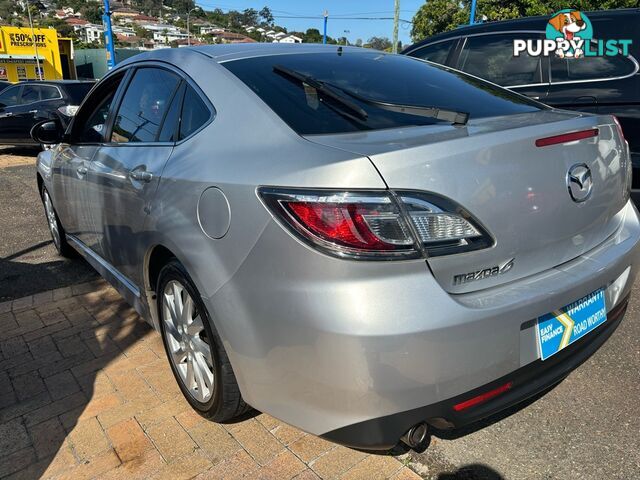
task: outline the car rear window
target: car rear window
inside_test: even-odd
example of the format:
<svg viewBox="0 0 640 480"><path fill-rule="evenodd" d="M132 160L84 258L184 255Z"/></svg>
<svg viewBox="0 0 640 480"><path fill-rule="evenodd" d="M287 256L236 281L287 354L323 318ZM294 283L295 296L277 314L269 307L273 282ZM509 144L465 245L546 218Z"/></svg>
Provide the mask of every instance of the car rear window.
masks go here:
<svg viewBox="0 0 640 480"><path fill-rule="evenodd" d="M433 124L441 121L426 117L388 111L352 97L348 98L367 112L367 118L348 118L326 104L331 101L308 86L302 88L300 83L274 71L274 66L284 67L374 101L408 105L419 105L469 113L470 119L538 111L541 105L526 98L462 73L406 56L386 54L378 51L357 51L336 49L336 52L263 56L221 63L248 86L277 114L292 128L300 134L327 134Z"/></svg>
<svg viewBox="0 0 640 480"><path fill-rule="evenodd" d="M64 87L68 95L71 99L74 105L79 105L94 85L94 83L89 82L87 83L69 84Z"/></svg>

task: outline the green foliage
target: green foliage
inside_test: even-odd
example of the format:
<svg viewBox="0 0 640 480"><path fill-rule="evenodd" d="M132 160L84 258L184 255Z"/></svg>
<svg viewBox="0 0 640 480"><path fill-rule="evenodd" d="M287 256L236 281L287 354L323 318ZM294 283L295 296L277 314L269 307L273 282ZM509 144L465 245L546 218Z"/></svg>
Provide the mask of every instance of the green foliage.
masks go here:
<svg viewBox="0 0 640 480"><path fill-rule="evenodd" d="M375 49L383 51L389 50L390 51L392 47L392 42L386 37L378 37L374 36L369 39L366 46Z"/></svg>
<svg viewBox="0 0 640 480"><path fill-rule="evenodd" d="M293 32L291 33L303 39L303 43L323 43L323 36L321 32L316 28L308 28L305 33L299 32ZM327 44L337 44L338 42L337 40L327 35Z"/></svg>
<svg viewBox="0 0 640 480"><path fill-rule="evenodd" d="M241 15L242 20L242 24L246 26L257 26L259 22L259 15L257 11L253 8L249 8L244 10Z"/></svg>
<svg viewBox="0 0 640 480"><path fill-rule="evenodd" d="M263 24L267 25L268 26L273 26L274 24L274 18L271 11L268 6L266 6L261 9L259 13L259 17L263 20Z"/></svg>
<svg viewBox="0 0 640 480"><path fill-rule="evenodd" d="M12 15L15 9L15 3L11 0L0 0L0 18L5 24L10 22Z"/></svg>
<svg viewBox="0 0 640 480"><path fill-rule="evenodd" d="M511 0L507 3L503 0L477 0L476 19L480 19L484 15L491 21L505 20L538 15L549 15L561 9L572 7L585 11L606 9L638 7L638 0L574 0L568 3L564 0ZM418 41L429 36L447 31L469 23L471 0L427 0L414 16L411 34L413 41Z"/></svg>

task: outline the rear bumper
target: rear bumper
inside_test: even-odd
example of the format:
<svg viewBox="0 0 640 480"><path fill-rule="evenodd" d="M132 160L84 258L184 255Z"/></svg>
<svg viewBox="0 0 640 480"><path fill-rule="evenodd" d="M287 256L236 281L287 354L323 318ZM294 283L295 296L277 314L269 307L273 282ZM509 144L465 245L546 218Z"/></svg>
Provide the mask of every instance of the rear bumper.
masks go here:
<svg viewBox="0 0 640 480"><path fill-rule="evenodd" d="M449 412L452 403L518 372L535 372L517 381L513 390L497 401L518 402L562 378L600 346L616 321L609 321L584 338L591 347L561 367L562 360L580 350L579 343L541 363L536 338L536 318L564 306L600 288L605 288L607 311L612 313L629 293L640 264L640 223L637 211L629 201L623 212L621 227L600 246L567 263L518 281L476 292L455 295L445 292L422 261L398 262L357 262L330 258L311 250L287 234L278 224L270 223L232 279L205 301L223 341L245 400L257 409L311 433L359 448L388 449L415 423L429 419L438 424L462 425L489 414L480 407L456 416ZM545 373L557 361L558 367Z"/></svg>
<svg viewBox="0 0 640 480"><path fill-rule="evenodd" d="M584 337L545 361L538 360L494 381L463 394L434 404L362 422L335 430L321 435L328 440L355 448L374 449L388 449L394 446L402 435L412 426L424 421L438 429L460 428L474 423L491 416L520 403L544 391L561 381L599 349L619 326L625 314L629 299L627 297L608 313L607 323L591 334ZM510 382L513 386L507 392L492 399L462 412L456 412L453 407L459 403L497 388Z"/></svg>

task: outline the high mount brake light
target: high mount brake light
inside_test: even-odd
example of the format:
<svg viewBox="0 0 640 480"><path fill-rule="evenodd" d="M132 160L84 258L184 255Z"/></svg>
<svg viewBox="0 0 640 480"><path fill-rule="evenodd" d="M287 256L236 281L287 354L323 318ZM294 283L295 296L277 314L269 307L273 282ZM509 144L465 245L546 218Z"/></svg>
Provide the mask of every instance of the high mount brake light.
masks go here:
<svg viewBox="0 0 640 480"><path fill-rule="evenodd" d="M313 247L334 256L361 259L380 259L384 260L417 258L427 255L449 254L488 246L492 243L487 233L463 214L460 208L451 208L454 204L443 199L438 205L424 199L422 193L412 192L407 196L386 191L346 191L324 190L312 191L260 187L257 193L268 208L287 229Z"/></svg>
<svg viewBox="0 0 640 480"><path fill-rule="evenodd" d="M547 137L538 139L535 142L536 147L542 147L566 143L598 136L599 132L600 131L596 128L586 130Z"/></svg>

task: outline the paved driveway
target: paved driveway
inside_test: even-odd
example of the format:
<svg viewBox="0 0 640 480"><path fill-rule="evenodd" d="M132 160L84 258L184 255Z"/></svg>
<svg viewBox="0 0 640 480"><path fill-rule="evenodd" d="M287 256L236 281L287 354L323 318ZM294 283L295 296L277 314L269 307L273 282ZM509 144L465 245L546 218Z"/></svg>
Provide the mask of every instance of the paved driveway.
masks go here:
<svg viewBox="0 0 640 480"><path fill-rule="evenodd" d="M0 304L0 478L112 479L153 478L180 479L197 478L306 479L329 478L358 479L391 478L399 480L420 478L402 463L407 457L396 458L390 455L371 455L336 445L295 429L267 415L254 412L238 422L222 425L205 420L194 412L182 396L171 373L159 336L128 307L114 290L100 281L51 291Z"/></svg>

